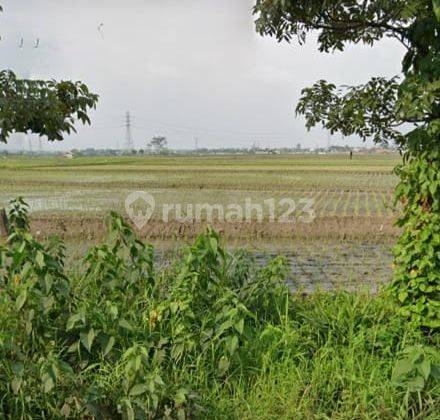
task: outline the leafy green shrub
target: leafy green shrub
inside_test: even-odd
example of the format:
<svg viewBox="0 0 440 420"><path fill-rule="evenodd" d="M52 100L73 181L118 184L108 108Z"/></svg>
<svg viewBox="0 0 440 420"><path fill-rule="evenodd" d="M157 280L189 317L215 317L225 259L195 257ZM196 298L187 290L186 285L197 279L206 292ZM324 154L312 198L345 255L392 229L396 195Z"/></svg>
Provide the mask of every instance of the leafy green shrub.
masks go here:
<svg viewBox="0 0 440 420"><path fill-rule="evenodd" d="M440 0L370 1L366 2L302 0L293 1L275 0L257 0L254 9L257 33L274 37L279 41L292 42L295 38L304 43L310 33L315 32L318 47L321 52L342 51L351 43L363 43L371 45L384 38L395 38L405 46L405 52L402 62L401 77L374 77L366 83L356 86L338 86L321 79L311 87L303 89L296 113L304 115L308 129L320 124L331 133L339 132L346 136L357 135L365 141L369 139L379 144L395 143L403 156L403 162L395 169L400 181L395 193L402 211L398 224L404 230L395 251L395 273L391 293L401 308L400 313L410 322L426 329L440 329L440 109Z"/></svg>
<svg viewBox="0 0 440 420"><path fill-rule="evenodd" d="M440 152L438 144L438 136L432 139L421 136L426 144L420 145L420 139L412 138L405 159L405 164L400 166L397 171L401 179L396 191L396 200L405 204L404 212L398 223L405 229L395 249L395 277L391 288L401 307L400 312L407 318L418 325L432 329L440 329L440 156ZM421 147L426 150L420 152Z"/></svg>
<svg viewBox="0 0 440 420"><path fill-rule="evenodd" d="M293 296L285 284L286 264L280 256L261 269L243 252L229 253L221 245L218 235L213 230L202 236L166 269L157 270L152 247L138 240L129 226L116 213L110 214L108 241L92 248L81 263L80 272L65 269L65 246L56 238L43 245L30 234L25 202L18 200L12 203L10 235L0 251L0 414L10 418L60 417L77 418L143 418L294 417L358 415L361 408L373 419L385 411L391 415L420 415L433 412L440 401L440 391L436 374L439 355L435 348L440 343L436 335L427 337L396 315L396 307L388 299L340 292L313 295L308 297ZM411 357L411 369L401 368L407 364L400 356L411 346L423 349L417 358ZM424 381L414 400L410 387L411 381L420 382L420 373Z"/></svg>
<svg viewBox="0 0 440 420"><path fill-rule="evenodd" d="M276 322L277 316L272 309L288 301L289 292L283 282L283 260L277 259L263 269L252 271L250 265L242 264L244 255L235 257L220 247L218 235L212 231L199 237L169 273L155 274L153 249L136 239L132 231L118 214L110 214L108 242L92 248L85 259L85 270L79 278L68 277L64 270L64 246L55 240L46 246L37 242L30 233L25 203L19 200L12 203L11 218L11 234L1 254L2 292L1 372L4 395L2 406L4 413L15 415L42 411L50 415L65 413L72 415L124 414L128 418L156 415L191 414L199 410L197 393L188 378L202 369L206 380L222 378L235 372L247 369L245 346L256 338L259 328L268 319Z"/></svg>

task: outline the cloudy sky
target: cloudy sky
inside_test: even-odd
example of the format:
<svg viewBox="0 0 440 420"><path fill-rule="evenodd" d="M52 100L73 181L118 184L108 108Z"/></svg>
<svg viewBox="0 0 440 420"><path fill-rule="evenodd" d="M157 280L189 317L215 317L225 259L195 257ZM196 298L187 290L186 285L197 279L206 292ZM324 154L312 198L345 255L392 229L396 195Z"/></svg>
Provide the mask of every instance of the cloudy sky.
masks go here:
<svg viewBox="0 0 440 420"><path fill-rule="evenodd" d="M261 38L255 33L250 0L136 0L0 0L5 10L0 17L0 68L9 68L26 77L82 80L101 97L98 107L92 116L92 127L78 128L78 133L51 147L66 149L92 147L123 147L125 138L124 117L127 110L131 112L135 147L143 147L153 135L166 135L172 148L193 148L196 136L200 147L250 146L254 143L264 146L292 146L299 142L310 147L328 144L328 134L318 128L309 133L304 128L304 121L294 116L294 108L301 89L322 78L343 84L363 83L375 75L398 75L403 51L397 43L388 39L373 48L359 46L347 48L346 52L325 55L318 53L312 39L305 46L281 44L270 38ZM333 144L360 143L355 139L345 140L336 135L330 139Z"/></svg>

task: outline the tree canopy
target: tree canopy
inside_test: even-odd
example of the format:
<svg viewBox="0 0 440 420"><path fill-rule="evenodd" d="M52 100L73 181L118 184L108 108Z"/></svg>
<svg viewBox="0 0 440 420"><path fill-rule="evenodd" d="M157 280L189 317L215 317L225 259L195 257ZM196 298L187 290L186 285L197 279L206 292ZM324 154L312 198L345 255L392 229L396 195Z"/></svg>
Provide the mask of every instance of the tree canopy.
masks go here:
<svg viewBox="0 0 440 420"><path fill-rule="evenodd" d="M76 120L85 123L91 123L87 113L88 109L96 107L98 96L90 92L85 84L78 82L65 81L59 82L52 80L47 81L39 80L20 80L12 71L0 71L0 142L6 143L10 134L14 132L32 132L41 136L45 135L50 141L63 140L64 135L75 131L74 125Z"/></svg>
<svg viewBox="0 0 440 420"><path fill-rule="evenodd" d="M305 116L309 128L319 123L332 132L339 131L346 135L357 134L363 139L371 138L377 142L392 140L403 146L409 138L403 135L399 128L408 123L435 129L439 128L440 108L440 39L439 34L440 0L327 0L297 1L275 0L257 0L254 12L257 16L256 25L258 33L276 37L278 41L291 41L296 37L300 43L304 42L311 31L318 31L317 43L320 51L327 52L344 49L349 43L362 43L371 45L385 37L396 39L406 47L406 53L401 67L406 79L401 81L396 77L392 79L376 78L361 86L339 89L331 83L320 81L313 86L305 89L296 111Z"/></svg>
<svg viewBox="0 0 440 420"><path fill-rule="evenodd" d="M370 45L384 37L392 37L397 39L405 45L409 47L408 32L414 23L415 16L432 15L432 0L306 0L300 1L278 0L258 0L253 12L258 14L257 25L257 31L262 35L274 36L279 40L291 41L296 36L301 43L306 40L307 33L313 30L320 30L318 41L320 51L327 52L334 50L343 50L346 44L363 42Z"/></svg>
<svg viewBox="0 0 440 420"><path fill-rule="evenodd" d="M440 77L440 0L258 0L253 11L257 16L256 27L259 34L274 36L279 41L292 41L295 37L301 43L305 42L309 33L316 30L319 50L323 52L342 51L350 42L371 45L385 37L396 39L407 49L402 62L402 76L389 79L377 77L359 86L338 87L323 80L304 90L296 110L305 117L308 129L318 124L333 132L338 131L346 135L357 135L363 139L371 139L379 143L395 141L404 153L403 163L395 169L401 180L396 189L396 203L400 204L402 211L397 224L404 229L395 251L395 273L391 288L403 314L417 324L431 328L440 328ZM409 124L413 129L406 129Z"/></svg>
<svg viewBox="0 0 440 420"><path fill-rule="evenodd" d="M6 143L11 133L18 132L25 133L29 132L48 137L48 141L63 140L64 135L75 131L74 122L78 121L84 124L90 122L87 112L91 109L95 108L98 100L98 95L90 92L86 85L81 82L62 81L58 82L54 80L26 80L20 79L10 70L2 70L0 74L0 142Z"/></svg>

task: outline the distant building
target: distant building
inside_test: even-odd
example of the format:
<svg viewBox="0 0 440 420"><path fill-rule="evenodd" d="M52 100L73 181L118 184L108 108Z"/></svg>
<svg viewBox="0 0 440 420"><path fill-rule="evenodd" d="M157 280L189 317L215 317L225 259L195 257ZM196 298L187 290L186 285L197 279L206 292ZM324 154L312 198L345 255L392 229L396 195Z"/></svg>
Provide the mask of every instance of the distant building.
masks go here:
<svg viewBox="0 0 440 420"><path fill-rule="evenodd" d="M377 148L373 151L377 154L390 154L394 153L394 151L388 148Z"/></svg>
<svg viewBox="0 0 440 420"><path fill-rule="evenodd" d="M73 159L74 155L70 152L68 152L64 154L63 157L67 159Z"/></svg>

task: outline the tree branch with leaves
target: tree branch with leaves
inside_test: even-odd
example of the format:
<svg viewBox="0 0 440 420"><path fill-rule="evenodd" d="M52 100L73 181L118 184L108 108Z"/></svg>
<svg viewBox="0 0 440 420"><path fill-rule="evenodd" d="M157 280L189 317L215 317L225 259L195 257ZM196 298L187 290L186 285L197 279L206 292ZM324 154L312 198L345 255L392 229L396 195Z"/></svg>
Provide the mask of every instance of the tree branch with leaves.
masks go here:
<svg viewBox="0 0 440 420"><path fill-rule="evenodd" d="M333 133L337 131L345 135L356 135L364 140L371 139L377 143L396 141L403 154L403 163L395 169L401 180L396 189L396 203L402 204L403 212L397 223L404 229L395 251L395 273L391 289L399 304L401 313L417 324L428 328L440 328L440 39L440 0L257 0L254 10L257 30L261 35L273 36L279 41L291 42L296 36L300 44L305 43L309 32L318 32L318 47L321 52L342 51L349 43L372 45L385 37L394 38L405 45L406 51L402 64L403 78L374 78L363 85L339 88L323 80L304 90L296 111L305 117L308 129L320 124Z"/></svg>
<svg viewBox="0 0 440 420"><path fill-rule="evenodd" d="M87 86L81 82L64 81L58 82L54 80L28 80L20 79L10 70L0 71L0 142L7 143L9 136L13 133L32 133L47 137L49 141L62 141L65 135L75 132L75 123L80 122L84 124L90 124L88 112L96 107L98 100L98 95L90 92ZM4 9L0 5L0 12Z"/></svg>

